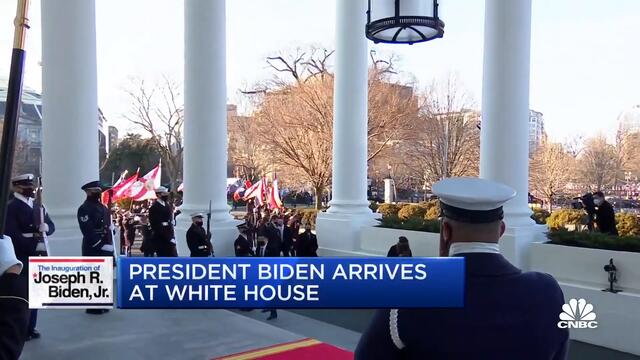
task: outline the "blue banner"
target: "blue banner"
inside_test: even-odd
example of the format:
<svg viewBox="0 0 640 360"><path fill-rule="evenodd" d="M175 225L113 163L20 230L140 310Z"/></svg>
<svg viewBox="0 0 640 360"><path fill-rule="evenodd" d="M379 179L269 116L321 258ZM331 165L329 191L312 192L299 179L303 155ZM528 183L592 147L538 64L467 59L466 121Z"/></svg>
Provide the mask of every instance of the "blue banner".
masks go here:
<svg viewBox="0 0 640 360"><path fill-rule="evenodd" d="M269 258L162 258L122 257L119 262L117 281L117 303L119 308L283 308L411 308L462 307L464 303L464 258L299 258L291 257Z"/></svg>

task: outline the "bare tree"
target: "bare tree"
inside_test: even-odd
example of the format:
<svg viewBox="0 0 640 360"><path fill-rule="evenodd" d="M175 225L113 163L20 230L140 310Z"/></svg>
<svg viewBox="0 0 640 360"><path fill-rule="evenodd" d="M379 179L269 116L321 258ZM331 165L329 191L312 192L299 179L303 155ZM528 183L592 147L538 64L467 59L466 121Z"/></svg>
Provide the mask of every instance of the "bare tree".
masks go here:
<svg viewBox="0 0 640 360"><path fill-rule="evenodd" d="M454 176L474 176L478 174L479 168L479 141L480 137L479 122L479 112L471 110L473 106L473 102L465 90L454 77L450 77L443 82L434 82L425 95L412 141L406 146L405 165L411 169L415 177L421 178L425 184L431 184L441 179Z"/></svg>
<svg viewBox="0 0 640 360"><path fill-rule="evenodd" d="M183 103L178 84L164 76L162 81L153 85L149 85L143 80L134 80L132 86L127 92L131 101L131 112L124 117L147 133L153 141L163 162L163 171L166 171L171 183L171 187L174 189L182 171L183 139L183 126L184 122L183 111Z"/></svg>
<svg viewBox="0 0 640 360"><path fill-rule="evenodd" d="M615 147L607 143L605 135L598 135L594 137L586 140L585 146L579 158L579 163L580 171L585 188L593 190L602 190L606 187L612 185L615 179L618 161Z"/></svg>
<svg viewBox="0 0 640 360"><path fill-rule="evenodd" d="M239 116L233 116L228 119L229 147L229 158L234 167L240 170L240 176L251 181L255 181L266 173L268 168L269 162L267 154L267 147L260 139L260 131L258 122L253 117Z"/></svg>
<svg viewBox="0 0 640 360"><path fill-rule="evenodd" d="M571 168L572 164L575 160L564 148L561 144L548 142L543 142L534 154L530 164L530 175L529 179L530 187L537 197L541 197L546 201L549 211L552 212L553 201L554 197L562 192L571 180L571 172L566 169Z"/></svg>
<svg viewBox="0 0 640 360"><path fill-rule="evenodd" d="M330 70L330 58L333 52L328 49L311 49L306 51L298 50L296 52L267 58L267 65L275 71L276 78L265 84L258 85L258 90L244 92L260 98L254 117L259 125L260 139L266 144L275 166L293 176L300 176L299 182L291 179L289 183L308 184L313 188L316 194L316 204L321 204L320 200L331 182L333 106L333 75ZM392 82L389 77L393 72L393 59L385 60L377 60L372 56L375 61L370 71L369 84L369 124L368 129L369 145L369 160L373 159L390 147L395 140L401 140L408 132L411 116L416 116L418 107L413 92L413 88L397 82Z"/></svg>

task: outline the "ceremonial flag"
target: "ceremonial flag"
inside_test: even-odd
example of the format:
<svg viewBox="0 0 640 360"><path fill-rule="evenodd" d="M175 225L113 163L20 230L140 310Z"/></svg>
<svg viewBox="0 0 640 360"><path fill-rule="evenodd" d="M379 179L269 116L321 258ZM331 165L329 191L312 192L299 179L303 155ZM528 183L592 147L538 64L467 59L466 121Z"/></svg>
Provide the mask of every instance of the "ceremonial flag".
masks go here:
<svg viewBox="0 0 640 360"><path fill-rule="evenodd" d="M134 175L120 182L116 183L112 189L112 200L113 202L127 198L129 195L130 190L135 183L138 179L139 175L139 167Z"/></svg>
<svg viewBox="0 0 640 360"><path fill-rule="evenodd" d="M161 183L161 161L157 166L148 173L133 184L130 189L129 194L133 201L141 201L151 199L156 199L155 190L160 187Z"/></svg>
<svg viewBox="0 0 640 360"><path fill-rule="evenodd" d="M112 191L105 191L101 194L101 202L106 205L108 204L109 200L109 194L110 192L113 194L115 193L115 189L124 181L124 178L128 172L128 170L125 170L120 176L118 180L113 184L110 190ZM111 200L111 202L115 201L113 197L113 195Z"/></svg>
<svg viewBox="0 0 640 360"><path fill-rule="evenodd" d="M249 188L245 192L244 199L245 201L255 197L256 200L256 204L260 206L264 204L264 197L266 190L266 179L264 176L262 179L254 184Z"/></svg>
<svg viewBox="0 0 640 360"><path fill-rule="evenodd" d="M275 172L274 173L274 179L272 183L271 192L271 201L275 207L273 208L281 208L283 207L283 203L280 197L280 193L279 192L277 176Z"/></svg>
<svg viewBox="0 0 640 360"><path fill-rule="evenodd" d="M246 189L242 186L241 186L237 188L233 195L233 197L234 201L238 202L242 197L242 195L245 191Z"/></svg>

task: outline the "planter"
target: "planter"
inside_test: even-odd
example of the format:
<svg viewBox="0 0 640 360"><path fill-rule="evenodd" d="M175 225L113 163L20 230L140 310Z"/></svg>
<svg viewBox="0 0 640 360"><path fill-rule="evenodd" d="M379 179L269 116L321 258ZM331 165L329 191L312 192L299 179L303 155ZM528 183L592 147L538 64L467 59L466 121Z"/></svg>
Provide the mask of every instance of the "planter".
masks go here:
<svg viewBox="0 0 640 360"><path fill-rule="evenodd" d="M396 244L400 236L405 236L409 241L413 256L428 257L435 257L439 256L439 243L440 235L437 233L432 233L394 229L375 227L364 227L360 234L360 245L361 251L373 255L380 255L385 256L392 245Z"/></svg>
<svg viewBox="0 0 640 360"><path fill-rule="evenodd" d="M531 252L531 270L548 273L554 276L559 282L603 288L608 287L608 275L603 269L605 265L609 263L609 259L613 259L618 272L617 276L618 282L614 285L626 292L640 294L640 253L584 248L533 242Z"/></svg>

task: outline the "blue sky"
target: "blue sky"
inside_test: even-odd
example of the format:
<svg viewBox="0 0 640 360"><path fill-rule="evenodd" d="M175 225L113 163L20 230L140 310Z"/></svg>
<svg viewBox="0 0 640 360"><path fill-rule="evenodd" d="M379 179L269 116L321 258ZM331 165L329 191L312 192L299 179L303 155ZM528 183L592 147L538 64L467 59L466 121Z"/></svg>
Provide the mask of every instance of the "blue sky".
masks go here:
<svg viewBox="0 0 640 360"><path fill-rule="evenodd" d="M637 44L640 33L640 1L634 0L533 0L532 37L531 108L544 113L549 134L557 141L577 134L590 135L601 132L612 136L620 112L640 102L640 48ZM182 80L183 56L183 0L97 0L97 30L99 102L107 117L124 131L130 126L121 118L128 110L128 101L122 90L133 76L153 80L165 74L177 80ZM309 45L333 47L335 36L335 0L227 0L227 60L228 96L230 102L238 102L238 90L271 76L264 62L265 56ZM399 59L397 67L405 77L415 79L420 86L426 86L434 78L442 78L454 72L465 85L479 107L481 96L484 0L443 0L441 15L446 24L444 39L411 46L369 45L382 55L396 54ZM33 88L40 89L40 16L39 1L32 0L26 83ZM1 0L0 5L0 74L7 76L13 32L12 23L16 0Z"/></svg>

